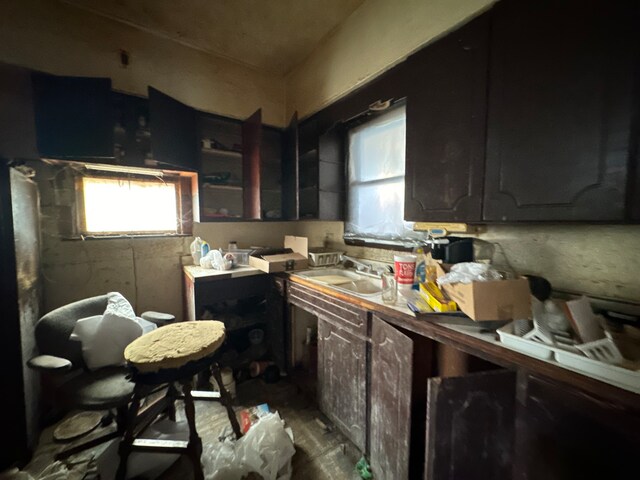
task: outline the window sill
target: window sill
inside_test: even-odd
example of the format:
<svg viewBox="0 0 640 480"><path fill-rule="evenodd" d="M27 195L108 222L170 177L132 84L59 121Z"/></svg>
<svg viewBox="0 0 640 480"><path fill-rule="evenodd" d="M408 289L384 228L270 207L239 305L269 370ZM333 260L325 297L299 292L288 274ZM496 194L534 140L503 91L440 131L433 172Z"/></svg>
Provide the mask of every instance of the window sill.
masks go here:
<svg viewBox="0 0 640 480"><path fill-rule="evenodd" d="M345 244L351 246L356 246L388 250L397 251L405 251L409 252L413 251L414 245L408 246L406 242L401 242L385 241L373 239L349 238L343 238Z"/></svg>
<svg viewBox="0 0 640 480"><path fill-rule="evenodd" d="M194 235L184 233L186 234L128 234L106 235L89 235L67 236L60 237L64 241L108 240L115 239L147 239L170 238L176 238L191 237Z"/></svg>

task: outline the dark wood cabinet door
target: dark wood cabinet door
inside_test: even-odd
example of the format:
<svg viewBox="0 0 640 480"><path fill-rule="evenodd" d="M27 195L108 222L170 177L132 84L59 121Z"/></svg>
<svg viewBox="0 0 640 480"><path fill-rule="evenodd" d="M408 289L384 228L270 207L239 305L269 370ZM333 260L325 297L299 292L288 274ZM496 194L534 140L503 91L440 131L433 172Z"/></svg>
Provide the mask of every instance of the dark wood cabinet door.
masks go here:
<svg viewBox="0 0 640 480"><path fill-rule="evenodd" d="M261 119L261 108L243 122L242 129L242 147L243 203L243 218L248 219L261 219L260 172L260 150L262 126Z"/></svg>
<svg viewBox="0 0 640 480"><path fill-rule="evenodd" d="M189 170L199 170L197 112L192 108L178 101L154 88L148 87L149 103L149 120L151 136L151 150L154 159L166 165L160 165Z"/></svg>
<svg viewBox="0 0 640 480"><path fill-rule="evenodd" d="M485 152L487 81L488 72L489 14L485 14L428 46L408 59L407 64L415 76L415 82L409 87L406 111L406 165L405 188L405 219L412 221L481 221L481 215Z"/></svg>
<svg viewBox="0 0 640 480"><path fill-rule="evenodd" d="M367 341L337 326L320 315L318 321L318 394L320 408L359 449L365 452L366 444L366 398L367 384L366 380L367 368Z"/></svg>
<svg viewBox="0 0 640 480"><path fill-rule="evenodd" d="M381 480L403 480L409 478L409 467L411 423L413 343L411 339L383 320L374 315L372 319L371 376L370 399L371 403L370 426L370 461L374 478Z"/></svg>
<svg viewBox="0 0 640 480"><path fill-rule="evenodd" d="M638 47L638 2L597 0L589 2L577 0L507 0L498 3L493 12L491 51L486 177L484 197L484 220L491 221L586 221L624 220L631 114L635 103L632 98Z"/></svg>
<svg viewBox="0 0 640 480"><path fill-rule="evenodd" d="M620 480L638 477L638 453L640 449L640 410L630 411L613 402L600 399L561 384L530 375L523 374L518 377L516 435L516 456L514 464L515 480L586 480L597 479Z"/></svg>
<svg viewBox="0 0 640 480"><path fill-rule="evenodd" d="M516 373L509 371L491 371L450 378L434 378L428 380L427 423L425 469L424 480L485 479L499 480L512 478L512 466L515 413Z"/></svg>
<svg viewBox="0 0 640 480"><path fill-rule="evenodd" d="M288 127L285 131L284 138L284 153L282 165L282 209L283 219L288 220L297 220L299 217L299 147L298 124L297 111L292 117Z"/></svg>
<svg viewBox="0 0 640 480"><path fill-rule="evenodd" d="M344 219L345 201L345 187L346 189L343 137L339 129L334 127L320 136L318 142L318 188L318 219L338 221Z"/></svg>
<svg viewBox="0 0 640 480"><path fill-rule="evenodd" d="M0 63L0 157L7 159L19 158L28 159L35 159L39 157L36 145L36 136L32 88L31 83L31 72L26 69Z"/></svg>
<svg viewBox="0 0 640 480"><path fill-rule="evenodd" d="M269 275L269 283L266 295L266 310L267 332L269 343L270 352L276 364L282 372L286 372L288 369L286 352L288 343L289 333L289 319L287 315L287 311L285 297L285 289L286 277L275 274Z"/></svg>
<svg viewBox="0 0 640 480"><path fill-rule="evenodd" d="M32 77L38 150L41 157L84 160L99 159L114 159L114 121L111 100L111 78L97 78L58 76L33 72Z"/></svg>

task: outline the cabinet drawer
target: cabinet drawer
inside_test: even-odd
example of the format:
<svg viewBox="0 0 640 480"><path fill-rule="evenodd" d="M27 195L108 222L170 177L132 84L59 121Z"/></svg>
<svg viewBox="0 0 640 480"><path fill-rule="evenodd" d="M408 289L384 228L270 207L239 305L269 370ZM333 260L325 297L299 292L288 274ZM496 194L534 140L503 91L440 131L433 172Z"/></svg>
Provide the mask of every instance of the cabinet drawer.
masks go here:
<svg viewBox="0 0 640 480"><path fill-rule="evenodd" d="M315 315L321 315L325 318L350 331L364 336L368 336L368 315L367 311L349 303L332 297L301 285L289 282L287 288L287 301Z"/></svg>

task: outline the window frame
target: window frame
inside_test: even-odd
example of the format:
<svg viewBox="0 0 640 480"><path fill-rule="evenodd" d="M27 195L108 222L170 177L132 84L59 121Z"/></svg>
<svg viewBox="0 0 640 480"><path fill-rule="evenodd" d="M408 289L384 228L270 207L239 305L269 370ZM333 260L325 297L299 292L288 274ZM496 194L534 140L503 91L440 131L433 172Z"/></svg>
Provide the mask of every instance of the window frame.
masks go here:
<svg viewBox="0 0 640 480"><path fill-rule="evenodd" d="M75 226L77 236L81 238L111 238L134 237L161 237L187 236L191 235L195 219L193 206L197 204L194 197L194 186L197 193L197 178L195 174L190 172L160 171L158 175L133 173L127 172L125 166L121 171L111 170L103 171L97 169L79 171L75 179ZM175 230L138 231L88 232L86 226L86 216L84 198L84 186L83 179L88 177L110 179L115 180L171 184L175 185L177 226Z"/></svg>
<svg viewBox="0 0 640 480"><path fill-rule="evenodd" d="M411 251L415 244L415 239L407 238L400 238L392 239L388 238L359 236L347 236L347 226L349 218L349 204L351 193L351 183L349 177L349 172L351 157L349 137L350 132L355 128L366 124L399 108L406 108L407 104L406 98L402 98L392 102L387 108L380 110L374 110L370 109L354 117L348 121L342 124L345 165L345 183L346 199L344 217L344 227L343 240L347 245L356 246L362 246L392 250L405 251ZM382 181L378 179L364 182L356 182L360 185L371 184ZM405 152L405 172L402 179L406 179L406 149ZM399 176L383 179L386 181L399 178Z"/></svg>

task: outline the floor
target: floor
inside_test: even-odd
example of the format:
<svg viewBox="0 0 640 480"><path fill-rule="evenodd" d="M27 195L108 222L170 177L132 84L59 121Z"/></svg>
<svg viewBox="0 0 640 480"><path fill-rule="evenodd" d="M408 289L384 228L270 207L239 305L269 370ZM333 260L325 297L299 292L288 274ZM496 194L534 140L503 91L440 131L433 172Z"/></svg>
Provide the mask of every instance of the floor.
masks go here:
<svg viewBox="0 0 640 480"><path fill-rule="evenodd" d="M360 456L358 450L341 434L333 427L331 423L318 409L313 396L309 394L307 389L284 379L274 384L268 384L260 379L252 379L237 385L236 411L262 403L267 403L272 411L276 410L293 432L296 451L292 461L293 479L328 480L355 480L360 478L354 468ZM216 442L229 423L223 408L218 402L198 402L196 406L197 427L204 444ZM53 426L44 431L32 462L25 468L36 480L47 466L51 469L52 457L62 446L52 441ZM105 448L101 447L76 459L75 466L69 471L77 475L67 475L67 479L95 478L96 463L88 461L95 455L101 455ZM160 476L159 480L191 479L191 466L186 458L181 457ZM182 418L182 410L178 411L178 421ZM115 449L111 453L113 459Z"/></svg>

